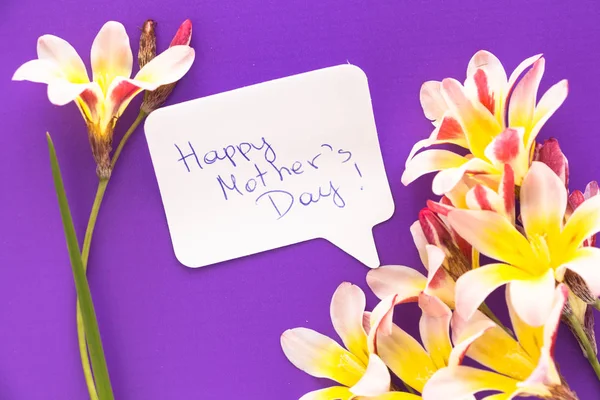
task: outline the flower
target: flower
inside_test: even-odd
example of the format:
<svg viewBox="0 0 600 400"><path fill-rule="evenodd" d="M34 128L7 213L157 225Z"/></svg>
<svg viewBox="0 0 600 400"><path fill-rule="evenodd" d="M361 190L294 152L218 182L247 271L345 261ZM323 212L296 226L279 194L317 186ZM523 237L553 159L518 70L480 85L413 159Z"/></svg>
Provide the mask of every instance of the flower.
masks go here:
<svg viewBox="0 0 600 400"><path fill-rule="evenodd" d="M417 142L410 152L401 181L407 185L419 177L428 173L439 171L434 179L432 190L440 196L452 190L464 176L484 175L497 181L502 173L504 164L510 164L514 171L516 184L520 184L530 164L530 155L540 129L566 99L568 89L567 80L561 81L550 88L536 104L537 91L545 68L545 60L540 54L529 58L518 66L508 79L501 63L493 54L483 50L476 53L470 61L467 70L467 76L464 86L455 79L447 78L440 82L434 81L425 82L421 88L420 99L426 117L431 120L435 128L429 138ZM464 157L452 151L437 149L424 151L417 154L418 150L437 144L454 144L469 150L468 154ZM520 75L531 66L520 80Z"/></svg>
<svg viewBox="0 0 600 400"><path fill-rule="evenodd" d="M287 358L298 368L313 376L332 379L342 385L311 392L303 396L301 400L352 399L356 398L386 400L408 400L412 398L394 396L389 392L391 380L387 367L379 357L369 351L366 332L363 325L366 300L361 288L344 281L336 290L332 298L330 309L333 326L345 345L346 349L328 337L310 329L298 328L287 330L281 335L281 346Z"/></svg>
<svg viewBox="0 0 600 400"><path fill-rule="evenodd" d="M487 365L493 369L500 366L501 370L497 372L459 365L440 369L426 382L423 392L423 400L460 400L482 391L496 391L501 392L490 396L485 399L510 399L519 395L528 395L557 400L576 399L571 391L561 383L561 379L553 359L554 347L562 311L567 299L568 290L562 283L553 292L552 307L542 328L533 328L525 324L511 311L511 318L520 341L527 350L525 356L536 362L527 369L527 360L523 355L525 348L508 356L505 347L491 341L484 335L472 344L467 354L471 356L479 341L483 342L478 355L483 357L495 365ZM521 369L515 360L521 360Z"/></svg>
<svg viewBox="0 0 600 400"><path fill-rule="evenodd" d="M128 36L122 24L110 20L100 30L93 42L91 50L91 61L94 81L90 81L85 65L75 49L66 41L53 35L46 35L39 37L37 45L37 59L29 61L19 67L13 76L13 80L27 80L48 85L48 95L50 102L56 105L62 105L75 101L87 125L93 155L97 164L97 173L101 179L107 179L111 174L110 157L114 127L118 119L132 99L143 90L154 90L159 87L179 80L191 67L195 54L192 48L184 45L171 47L148 63L131 79L133 59Z"/></svg>
<svg viewBox="0 0 600 400"><path fill-rule="evenodd" d="M140 48L138 56L139 64L141 69L151 60L156 56L155 28L156 24L152 19L145 22L140 41ZM148 114L162 106L177 84L175 82L160 86L155 90L146 92L140 109L145 113ZM181 45L189 46L192 34L192 25L189 19L181 24L170 45L170 47Z"/></svg>
<svg viewBox="0 0 600 400"><path fill-rule="evenodd" d="M503 215L489 210L451 210L448 215L449 224L479 252L502 262L488 265L469 271L458 279L456 287L456 309L467 321L483 301L497 287L509 283L511 287L509 301L523 320L531 326L540 326L546 321L551 310L555 281L562 281L567 269L579 274L586 282L594 296L600 295L600 271L597 265L600 261L600 249L581 246L587 238L600 231L600 196L595 196L581 204L564 224L564 220L567 203L567 193L563 182L549 167L539 161L533 163L520 189L521 213L524 229L523 234Z"/></svg>
<svg viewBox="0 0 600 400"><path fill-rule="evenodd" d="M453 348L449 334L452 312L449 307L436 297L421 293L418 300L422 313L419 325L420 334L423 345L399 327L391 322L390 316L396 300L387 298L380 302L371 315L371 331L375 331L376 352L390 369L407 385L422 394L427 381L439 370L449 366L454 367L458 366L462 361L471 344L479 338L489 329L493 328L495 324L489 320L483 321L464 330L460 341Z"/></svg>

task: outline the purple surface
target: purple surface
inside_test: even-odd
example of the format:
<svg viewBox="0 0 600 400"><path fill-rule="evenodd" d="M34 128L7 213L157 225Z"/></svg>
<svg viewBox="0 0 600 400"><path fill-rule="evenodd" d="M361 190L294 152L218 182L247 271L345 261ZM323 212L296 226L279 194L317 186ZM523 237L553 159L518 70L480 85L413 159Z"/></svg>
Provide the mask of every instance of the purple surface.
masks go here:
<svg viewBox="0 0 600 400"><path fill-rule="evenodd" d="M0 3L1 98L0 103L0 178L0 398L5 399L83 399L87 397L76 344L74 288L49 168L45 132L53 133L78 233L83 233L97 182L84 124L74 104L59 108L48 103L44 85L10 82L11 73L22 63L35 57L36 38L48 32L69 40L89 64L90 43L103 23L113 18L125 24L137 52L138 29L147 17L158 20L159 46L164 50L181 20L191 18L194 24L193 46L197 49L196 63L170 99L170 104L348 61L361 67L368 75L382 150L397 209L395 217L373 230L382 262L418 266L408 228L429 195L429 178L405 189L399 181L410 146L432 129L419 107L418 91L422 81L452 76L463 79L470 56L482 47L496 53L510 71L525 57L544 51L548 61L542 90L564 77L570 79L570 97L542 131L542 137L557 136L571 162L572 188L583 188L587 181L600 178L600 165L594 150L599 146L598 111L600 44L600 4L596 0L571 2L424 1L417 2L385 1L230 0L176 1L145 0L88 2L77 0L5 0ZM140 128L126 148L111 181L94 237L88 273L117 399L293 399L328 383L302 374L286 361L279 347L279 334L289 327L306 326L333 335L328 309L331 294L341 281L351 281L368 290L365 283L366 268L324 240L313 241L196 270L186 269L175 260L145 140ZM557 357L565 377L582 400L600 398L600 387L570 333L563 326L558 337ZM398 320L410 333L416 333L417 307L404 306ZM132 104L116 128L120 136L136 114L139 99ZM369 293L368 307L376 305Z"/></svg>

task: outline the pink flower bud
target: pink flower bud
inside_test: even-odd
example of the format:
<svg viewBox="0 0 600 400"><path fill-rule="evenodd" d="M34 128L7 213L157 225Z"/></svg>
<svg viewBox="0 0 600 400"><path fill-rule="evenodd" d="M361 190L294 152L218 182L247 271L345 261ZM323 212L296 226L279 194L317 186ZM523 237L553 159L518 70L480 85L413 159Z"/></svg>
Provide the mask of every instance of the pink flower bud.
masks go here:
<svg viewBox="0 0 600 400"><path fill-rule="evenodd" d="M538 144L535 151L534 160L542 162L551 168L568 188L569 174L568 160L561 150L557 139L551 137L542 144Z"/></svg>
<svg viewBox="0 0 600 400"><path fill-rule="evenodd" d="M140 109L147 114L148 114L162 106L176 86L176 82L175 82L158 87L156 90L150 92L146 92ZM192 27L191 21L187 18L180 26L171 42L170 47L177 46L187 46L191 43ZM142 33L142 40L144 36L144 30ZM141 51L141 44L140 46L140 53Z"/></svg>

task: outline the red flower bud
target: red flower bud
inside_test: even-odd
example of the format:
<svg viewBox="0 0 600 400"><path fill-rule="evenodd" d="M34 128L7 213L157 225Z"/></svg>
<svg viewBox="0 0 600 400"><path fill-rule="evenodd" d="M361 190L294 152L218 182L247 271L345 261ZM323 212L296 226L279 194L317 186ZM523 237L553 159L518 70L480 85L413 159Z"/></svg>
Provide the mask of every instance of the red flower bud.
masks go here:
<svg viewBox="0 0 600 400"><path fill-rule="evenodd" d="M558 140L554 138L550 138L542 144L538 144L535 151L534 160L542 162L551 168L559 177L562 180L566 187L568 187L569 173L568 161L566 157L562 152L559 145Z"/></svg>

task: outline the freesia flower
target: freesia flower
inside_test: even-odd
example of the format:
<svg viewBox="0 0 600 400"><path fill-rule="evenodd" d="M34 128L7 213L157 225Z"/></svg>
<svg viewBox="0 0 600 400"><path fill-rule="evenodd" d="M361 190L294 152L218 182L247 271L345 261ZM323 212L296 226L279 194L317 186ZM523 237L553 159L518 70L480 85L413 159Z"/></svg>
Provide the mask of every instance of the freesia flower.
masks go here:
<svg viewBox="0 0 600 400"><path fill-rule="evenodd" d="M376 332L376 352L391 370L407 385L418 392L422 393L428 380L439 370L448 367L456 367L461 363L470 345L495 325L491 320L484 320L470 326L464 330L460 341L453 348L449 332L452 313L449 307L436 297L421 293L418 300L422 313L419 325L420 334L423 345L399 327L391 322L390 318L395 300L387 298L380 302L371 315L371 330ZM469 395L462 399L473 399Z"/></svg>
<svg viewBox="0 0 600 400"><path fill-rule="evenodd" d="M193 63L195 54L193 49L187 45L173 46L152 60L137 73L134 78L130 78L132 72L133 58L128 36L122 24L110 20L103 26L93 42L91 50L91 59L93 80L90 81L86 67L74 48L67 41L52 35L46 35L39 37L37 45L37 59L27 62L17 69L12 80L24 80L48 84L48 99L55 105L62 105L75 101L87 125L93 155L97 164L97 171L100 178L108 178L111 172L110 161L110 153L114 129L116 122L132 99L143 90L153 90L163 85L175 82L185 75Z"/></svg>
<svg viewBox="0 0 600 400"><path fill-rule="evenodd" d="M585 281L594 297L600 295L600 249L589 247L581 247L585 240L600 231L600 196L593 197L579 206L565 224L564 220L567 204L567 194L564 184L547 165L534 161L520 189L521 213L524 229L523 234L503 215L487 210L451 210L448 215L449 224L479 252L502 262L486 265L468 272L458 279L456 289L456 308L463 318L469 320L490 292L502 285L510 283L509 301L522 319L529 325L540 326L546 321L552 309L555 281L562 281L567 269L579 274Z"/></svg>
<svg viewBox="0 0 600 400"><path fill-rule="evenodd" d="M531 152L540 129L565 100L568 89L567 81L563 80L550 88L536 104L538 88L545 68L545 59L540 55L531 57L522 62L508 78L500 61L492 54L486 51L479 51L470 60L464 85L450 77L440 82L430 81L423 84L420 95L421 103L426 117L432 121L434 129L430 137L416 143L409 155L401 181L406 185L423 175L439 170L432 184L434 193L442 195L452 190L465 174L469 176L482 175L498 181L503 171L503 164L509 164L514 171L516 184L520 185L529 167ZM438 144L455 144L468 150L468 154L463 156L449 150L434 149L417 153L421 149ZM519 79L530 66L528 71Z"/></svg>
<svg viewBox="0 0 600 400"><path fill-rule="evenodd" d="M495 364L491 368L500 365L502 372L485 370L461 365L440 369L426 382L423 393L423 400L459 400L482 391L493 391L500 392L484 398L488 400L511 399L518 395L535 396L547 399L576 399L575 395L563 384L553 359L554 347L562 311L567 299L567 287L560 285L553 291L552 306L543 327L535 328L528 326L518 319L515 314L511 313L513 324L517 323L515 329L521 343L528 348L526 355L536 362L529 368L518 368L516 354L521 361L525 360L521 352L507 355L503 346L487 341L485 335L475 341L469 349L469 356L479 340L485 344L479 348L480 353Z"/></svg>
<svg viewBox="0 0 600 400"><path fill-rule="evenodd" d="M281 335L281 346L287 358L298 368L315 377L328 378L337 382L341 385L314 391L302 396L301 400L365 399L390 400L412 400L411 396L405 393L390 392L391 379L387 367L378 356L370 352L367 342L367 333L363 325L366 301L364 293L357 286L344 282L337 289L332 298L330 309L331 317L334 328L342 340L346 348L344 348L330 338L310 329L298 328L288 330Z"/></svg>

